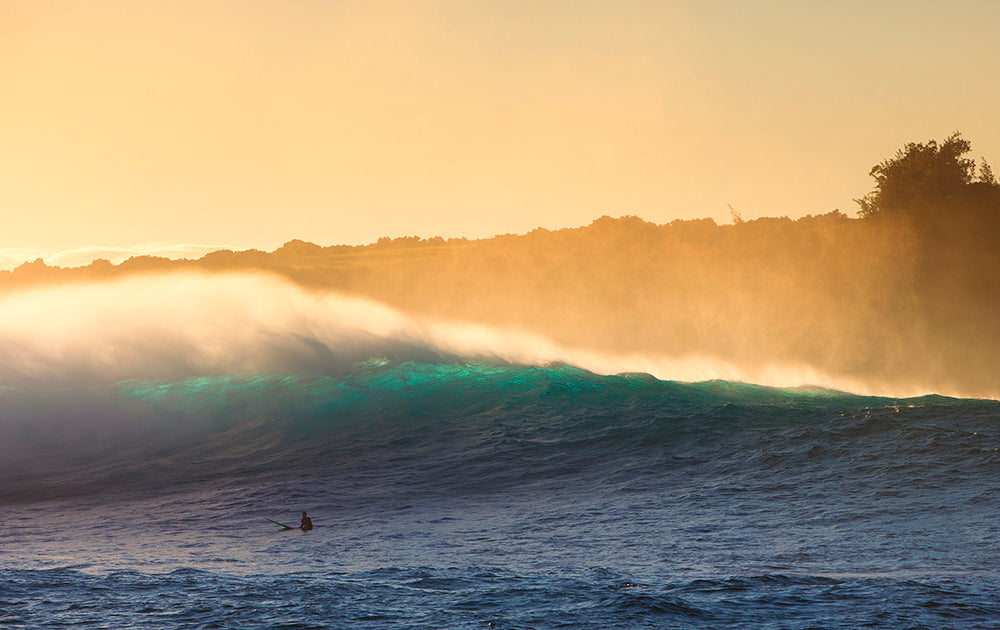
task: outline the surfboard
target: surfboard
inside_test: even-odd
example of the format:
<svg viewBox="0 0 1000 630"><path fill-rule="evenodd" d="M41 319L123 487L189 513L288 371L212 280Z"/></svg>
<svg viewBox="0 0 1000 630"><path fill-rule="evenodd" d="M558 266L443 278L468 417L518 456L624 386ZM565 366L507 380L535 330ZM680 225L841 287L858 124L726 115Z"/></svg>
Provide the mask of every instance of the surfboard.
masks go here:
<svg viewBox="0 0 1000 630"><path fill-rule="evenodd" d="M287 525L268 518L265 519L270 522L280 526L287 530L296 529L298 529L298 527Z"/></svg>

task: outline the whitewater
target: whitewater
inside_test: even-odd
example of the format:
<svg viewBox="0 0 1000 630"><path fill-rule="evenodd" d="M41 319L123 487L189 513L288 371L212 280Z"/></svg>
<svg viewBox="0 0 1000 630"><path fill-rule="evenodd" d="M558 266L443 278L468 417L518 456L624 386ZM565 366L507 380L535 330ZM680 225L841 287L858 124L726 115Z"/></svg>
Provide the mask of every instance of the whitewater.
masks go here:
<svg viewBox="0 0 1000 630"><path fill-rule="evenodd" d="M1000 402L912 391L907 383L866 383L797 365L735 365L708 357L616 356L558 345L527 331L429 319L355 297L307 291L273 276L182 274L23 290L0 296L0 624L6 627L263 628L1000 628L1000 529L996 517L1000 464ZM307 510L316 526L312 532L282 531L265 518L294 523Z"/></svg>

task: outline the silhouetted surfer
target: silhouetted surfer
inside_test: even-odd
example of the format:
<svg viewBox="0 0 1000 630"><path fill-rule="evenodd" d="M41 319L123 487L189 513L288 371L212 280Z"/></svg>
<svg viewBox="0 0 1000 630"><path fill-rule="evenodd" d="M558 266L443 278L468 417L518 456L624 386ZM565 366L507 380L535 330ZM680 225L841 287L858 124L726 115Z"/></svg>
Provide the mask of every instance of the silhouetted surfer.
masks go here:
<svg viewBox="0 0 1000 630"><path fill-rule="evenodd" d="M313 525L311 519L307 516L307 512L303 511L302 516L301 522L299 527L301 531L309 531L313 529Z"/></svg>

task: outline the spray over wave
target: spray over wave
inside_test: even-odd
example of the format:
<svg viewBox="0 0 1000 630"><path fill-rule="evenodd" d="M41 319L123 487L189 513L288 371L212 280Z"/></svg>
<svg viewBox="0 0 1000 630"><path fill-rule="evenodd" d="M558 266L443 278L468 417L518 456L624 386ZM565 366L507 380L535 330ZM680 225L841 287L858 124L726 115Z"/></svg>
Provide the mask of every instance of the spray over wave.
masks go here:
<svg viewBox="0 0 1000 630"><path fill-rule="evenodd" d="M893 390L887 383L878 388L846 376L833 376L806 365L742 365L709 356L690 355L677 357L632 352L617 354L563 345L528 331L409 314L367 299L326 292L310 291L273 275L176 273L132 276L108 282L72 284L23 290L0 298L0 381L10 386L59 382L111 382L132 378L178 379L204 375L263 373L304 373L343 374L367 360L464 361L541 366L566 363L599 374L642 372L663 380L695 382L717 379L782 387L815 386L855 392L912 395L924 392Z"/></svg>

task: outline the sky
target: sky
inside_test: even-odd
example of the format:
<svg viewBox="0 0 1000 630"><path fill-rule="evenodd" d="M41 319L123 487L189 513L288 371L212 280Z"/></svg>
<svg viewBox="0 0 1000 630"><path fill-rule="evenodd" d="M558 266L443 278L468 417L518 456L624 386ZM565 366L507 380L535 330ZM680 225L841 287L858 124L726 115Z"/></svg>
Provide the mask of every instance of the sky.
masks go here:
<svg viewBox="0 0 1000 630"><path fill-rule="evenodd" d="M942 140L956 130L972 143L972 157L1000 166L1000 45L1000 3L993 0L926 1L692 0L170 0L0 0L0 269L42 256L51 264L83 264L90 259L148 252L175 257L222 248L271 250L294 238L325 245L370 243L383 236L470 237L585 225L603 215L635 215L656 223L707 216L723 224L731 220L730 205L745 219L856 211L854 200L873 188L868 170L910 141Z"/></svg>

